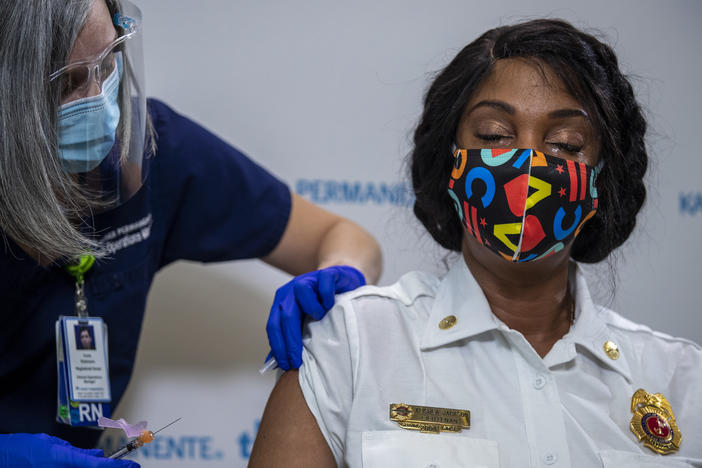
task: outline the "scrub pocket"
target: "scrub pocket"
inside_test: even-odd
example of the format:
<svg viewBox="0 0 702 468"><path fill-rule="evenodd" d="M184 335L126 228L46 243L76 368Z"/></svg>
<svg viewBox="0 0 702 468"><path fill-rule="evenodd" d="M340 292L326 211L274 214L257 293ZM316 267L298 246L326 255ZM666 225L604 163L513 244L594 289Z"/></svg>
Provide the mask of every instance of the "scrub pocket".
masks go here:
<svg viewBox="0 0 702 468"><path fill-rule="evenodd" d="M702 460L696 461L687 460L677 457L665 456L652 453L648 455L621 451L613 450L600 451L600 457L604 468L658 468L662 467L671 468L679 468L702 467Z"/></svg>
<svg viewBox="0 0 702 468"><path fill-rule="evenodd" d="M362 455L364 468L447 468L451 467L472 468L499 468L498 443L492 440L470 438L464 436L448 434L424 434L416 432L402 431L368 431L362 433Z"/></svg>

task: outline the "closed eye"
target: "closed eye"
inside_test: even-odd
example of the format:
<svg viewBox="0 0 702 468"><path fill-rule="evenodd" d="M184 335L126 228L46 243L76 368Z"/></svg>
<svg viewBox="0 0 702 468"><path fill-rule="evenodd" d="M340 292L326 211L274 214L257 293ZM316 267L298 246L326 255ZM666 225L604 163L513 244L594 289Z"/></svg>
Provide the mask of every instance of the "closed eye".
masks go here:
<svg viewBox="0 0 702 468"><path fill-rule="evenodd" d="M583 146L581 145L574 145L566 143L556 142L547 143L548 144L550 144L564 151L571 153L576 153L580 152L583 148Z"/></svg>
<svg viewBox="0 0 702 468"><path fill-rule="evenodd" d="M503 139L511 138L510 136L497 134L476 134L477 137L482 140L487 141L497 141Z"/></svg>

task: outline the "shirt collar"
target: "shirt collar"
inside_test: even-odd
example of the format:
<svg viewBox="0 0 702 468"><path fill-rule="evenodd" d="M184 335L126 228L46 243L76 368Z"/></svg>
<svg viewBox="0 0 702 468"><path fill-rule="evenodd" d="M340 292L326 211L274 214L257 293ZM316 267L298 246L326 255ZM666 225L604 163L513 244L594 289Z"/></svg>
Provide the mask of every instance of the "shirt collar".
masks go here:
<svg viewBox="0 0 702 468"><path fill-rule="evenodd" d="M605 366L611 368L624 376L627 380L631 381L631 372L627 357L627 350L622 348L617 337L607 325L607 320L600 308L594 304L590 295L586 279L579 265L573 262L570 274L571 283L574 287L573 293L576 300L575 321L568 334L564 336L563 340L570 342L585 349L592 356L598 360ZM605 350L605 345L609 340L619 348L618 359L612 359Z"/></svg>
<svg viewBox="0 0 702 468"><path fill-rule="evenodd" d="M441 280L420 344L421 349L425 350L442 346L496 329L506 331L507 327L494 315L482 290L470 272L462 256L453 265L446 276ZM611 368L631 381L631 374L626 354L621 349L617 360L608 357L603 345L609 340L618 345L598 308L592 301L584 274L576 263L571 262L570 281L575 299L575 321L568 334L563 337L564 342L576 345L572 357L583 348L607 367ZM449 327L441 326L443 320L455 317L455 324Z"/></svg>
<svg viewBox="0 0 702 468"><path fill-rule="evenodd" d="M453 265L446 276L442 280L437 291L435 300L426 325L420 345L422 350L441 346L497 328L501 323L493 314L482 290L471 274L462 256ZM455 324L447 328L441 328L440 323L451 316L455 317Z"/></svg>

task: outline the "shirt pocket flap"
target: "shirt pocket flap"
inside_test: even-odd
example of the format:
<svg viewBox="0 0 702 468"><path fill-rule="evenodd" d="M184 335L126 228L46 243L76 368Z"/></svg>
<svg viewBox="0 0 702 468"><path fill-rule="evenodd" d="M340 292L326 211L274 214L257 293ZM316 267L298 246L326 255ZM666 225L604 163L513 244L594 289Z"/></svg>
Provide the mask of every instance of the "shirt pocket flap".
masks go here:
<svg viewBox="0 0 702 468"><path fill-rule="evenodd" d="M499 468L498 443L492 440L479 439L453 434L427 434L405 431L368 431L362 433L362 455L364 468L392 468L396 467L441 468L453 467L476 468Z"/></svg>
<svg viewBox="0 0 702 468"><path fill-rule="evenodd" d="M614 450L606 450L599 453L604 468L659 468L663 466L673 468L686 468L702 466L700 463L689 461L685 459L668 455L665 456L651 453L651 455Z"/></svg>

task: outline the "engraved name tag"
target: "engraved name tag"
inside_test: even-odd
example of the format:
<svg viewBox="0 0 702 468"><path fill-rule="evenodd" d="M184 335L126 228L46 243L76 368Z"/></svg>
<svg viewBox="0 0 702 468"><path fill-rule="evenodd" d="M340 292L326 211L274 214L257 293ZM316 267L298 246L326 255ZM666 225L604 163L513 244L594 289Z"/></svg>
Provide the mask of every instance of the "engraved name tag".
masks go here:
<svg viewBox="0 0 702 468"><path fill-rule="evenodd" d="M389 405L390 420L397 422L399 426L408 429L428 433L452 432L457 433L470 428L470 411L466 410L435 407L412 405L401 403L397 404L393 403Z"/></svg>

